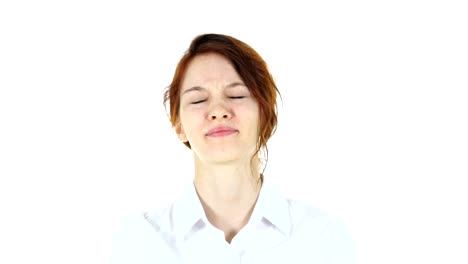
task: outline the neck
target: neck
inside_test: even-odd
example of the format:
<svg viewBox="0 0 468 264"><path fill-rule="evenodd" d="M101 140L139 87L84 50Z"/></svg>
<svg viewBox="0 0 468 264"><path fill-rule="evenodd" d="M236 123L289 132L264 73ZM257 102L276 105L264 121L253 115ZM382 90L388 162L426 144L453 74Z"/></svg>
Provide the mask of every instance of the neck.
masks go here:
<svg viewBox="0 0 468 264"><path fill-rule="evenodd" d="M261 188L261 183L259 180L260 174L258 171L258 158L255 156L251 169L250 162L223 164L207 164L195 159L195 178L194 182L198 195L203 206L208 219L214 226L224 231L242 228L248 221L252 212Z"/></svg>

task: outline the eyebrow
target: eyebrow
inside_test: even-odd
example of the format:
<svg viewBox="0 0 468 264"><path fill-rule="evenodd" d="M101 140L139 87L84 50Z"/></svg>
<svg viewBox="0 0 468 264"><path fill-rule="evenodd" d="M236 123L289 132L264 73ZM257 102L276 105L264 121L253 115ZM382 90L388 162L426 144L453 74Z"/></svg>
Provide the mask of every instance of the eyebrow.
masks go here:
<svg viewBox="0 0 468 264"><path fill-rule="evenodd" d="M195 86L190 88L189 88L184 91L183 94L185 94L192 91L202 91L207 89L200 86ZM232 88L238 86L245 86L245 84L241 82L234 82L224 87L227 88Z"/></svg>

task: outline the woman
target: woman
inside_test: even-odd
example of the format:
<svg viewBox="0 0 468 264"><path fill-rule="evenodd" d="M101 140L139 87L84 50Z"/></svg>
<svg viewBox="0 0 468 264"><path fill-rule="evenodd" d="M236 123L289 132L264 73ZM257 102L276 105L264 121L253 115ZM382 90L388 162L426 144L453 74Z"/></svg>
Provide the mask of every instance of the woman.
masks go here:
<svg viewBox="0 0 468 264"><path fill-rule="evenodd" d="M322 212L303 203L286 198L263 177L260 153L265 153L267 141L274 132L277 122L276 107L277 89L264 61L250 46L230 36L215 34L205 34L195 38L177 66L172 83L165 92L164 102L170 104L170 120L179 138L193 153L195 169L193 182L181 197L165 209L146 213L144 218L132 222L123 230L127 233L116 241L118 248L114 250L114 263L354 263L353 245L345 229Z"/></svg>

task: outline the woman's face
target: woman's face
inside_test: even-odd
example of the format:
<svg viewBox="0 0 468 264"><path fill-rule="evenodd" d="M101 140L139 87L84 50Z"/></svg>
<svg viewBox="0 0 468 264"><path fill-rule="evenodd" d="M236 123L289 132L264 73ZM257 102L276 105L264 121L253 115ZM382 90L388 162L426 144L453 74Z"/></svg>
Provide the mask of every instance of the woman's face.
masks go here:
<svg viewBox="0 0 468 264"><path fill-rule="evenodd" d="M196 56L189 65L182 82L181 89L179 116L179 121L176 125L176 131L180 139L184 142L189 142L194 153L200 161L215 163L225 163L242 160L249 161L255 151L259 132L259 109L258 104L229 61L222 56L214 53L209 53Z"/></svg>

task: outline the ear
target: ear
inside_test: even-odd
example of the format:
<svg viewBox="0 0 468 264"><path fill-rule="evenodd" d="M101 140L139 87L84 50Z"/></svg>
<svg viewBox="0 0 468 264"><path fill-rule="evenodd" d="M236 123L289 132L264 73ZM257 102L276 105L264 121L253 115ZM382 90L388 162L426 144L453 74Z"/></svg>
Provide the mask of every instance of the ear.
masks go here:
<svg viewBox="0 0 468 264"><path fill-rule="evenodd" d="M178 120L175 125L174 128L177 135L182 142L187 142L188 140L185 133L181 123L180 124L180 120Z"/></svg>

